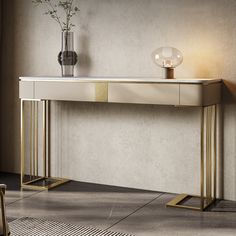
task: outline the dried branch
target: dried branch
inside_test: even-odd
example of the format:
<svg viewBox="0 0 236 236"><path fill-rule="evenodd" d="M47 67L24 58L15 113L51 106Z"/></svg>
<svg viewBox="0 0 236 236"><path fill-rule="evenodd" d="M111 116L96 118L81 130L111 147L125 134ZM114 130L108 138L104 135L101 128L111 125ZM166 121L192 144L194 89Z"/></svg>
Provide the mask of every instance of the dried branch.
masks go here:
<svg viewBox="0 0 236 236"><path fill-rule="evenodd" d="M43 13L46 15L49 15L52 19L58 23L62 31L70 31L75 25L71 23L72 17L76 15L79 11L79 8L76 6L74 6L74 0L53 0L55 1L49 0L33 0L32 3L34 3L36 7L41 6L45 6L47 10ZM60 9L64 12L65 16L65 21L62 21L60 16L58 14L58 10Z"/></svg>

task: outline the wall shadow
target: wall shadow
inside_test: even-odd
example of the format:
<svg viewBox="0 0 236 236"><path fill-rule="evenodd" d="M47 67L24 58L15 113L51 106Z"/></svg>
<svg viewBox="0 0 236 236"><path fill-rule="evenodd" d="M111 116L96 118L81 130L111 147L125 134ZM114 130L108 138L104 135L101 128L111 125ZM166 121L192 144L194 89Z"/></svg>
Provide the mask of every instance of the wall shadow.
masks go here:
<svg viewBox="0 0 236 236"><path fill-rule="evenodd" d="M1 108L1 160L1 169L5 171L11 170L15 170L17 164L12 161L15 155L19 156L17 148L18 147L17 143L19 143L19 132L17 124L19 123L19 109L17 101L18 97L18 81L15 77L15 14L15 0L1 0L2 5L1 20L2 24L1 51L0 61L1 67Z"/></svg>
<svg viewBox="0 0 236 236"><path fill-rule="evenodd" d="M225 171L225 163L224 159L225 147L225 142L224 138L226 134L225 128L226 116L226 106L231 105L235 105L236 107L236 83L230 82L232 81L230 80L235 81L235 79L230 78L226 80L224 78L222 85L222 99L220 121L220 135L221 148L220 152L221 158L220 157L221 175L221 179L219 185L221 195L222 194L221 198L224 199L225 197L225 185L224 181ZM236 165L235 168L236 170Z"/></svg>
<svg viewBox="0 0 236 236"><path fill-rule="evenodd" d="M92 64L92 62L91 58L89 54L89 37L86 35L81 35L79 39L79 47L81 50L82 51L78 52L78 72L79 76L89 76Z"/></svg>

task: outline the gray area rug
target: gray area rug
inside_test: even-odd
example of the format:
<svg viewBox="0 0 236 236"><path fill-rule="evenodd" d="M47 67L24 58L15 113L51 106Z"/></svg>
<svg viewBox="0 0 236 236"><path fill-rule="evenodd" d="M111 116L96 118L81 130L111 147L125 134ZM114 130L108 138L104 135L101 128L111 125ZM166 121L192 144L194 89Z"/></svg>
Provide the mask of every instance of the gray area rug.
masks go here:
<svg viewBox="0 0 236 236"><path fill-rule="evenodd" d="M33 218L25 217L13 221L9 223L11 234L11 236L133 236L135 235L126 234L93 228L64 223L61 222L51 221L44 219L39 219Z"/></svg>

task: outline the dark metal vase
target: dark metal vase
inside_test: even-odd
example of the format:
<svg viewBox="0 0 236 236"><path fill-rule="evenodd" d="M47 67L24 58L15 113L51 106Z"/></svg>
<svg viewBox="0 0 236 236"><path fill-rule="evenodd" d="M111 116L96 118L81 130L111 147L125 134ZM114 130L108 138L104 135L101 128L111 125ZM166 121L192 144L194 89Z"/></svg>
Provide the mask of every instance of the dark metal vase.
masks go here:
<svg viewBox="0 0 236 236"><path fill-rule="evenodd" d="M77 62L77 55L75 51L74 50L74 36L73 32L64 31L63 33L62 31L62 47L60 52L58 56L58 61L61 66L62 76L65 77L73 77L74 75L74 67Z"/></svg>

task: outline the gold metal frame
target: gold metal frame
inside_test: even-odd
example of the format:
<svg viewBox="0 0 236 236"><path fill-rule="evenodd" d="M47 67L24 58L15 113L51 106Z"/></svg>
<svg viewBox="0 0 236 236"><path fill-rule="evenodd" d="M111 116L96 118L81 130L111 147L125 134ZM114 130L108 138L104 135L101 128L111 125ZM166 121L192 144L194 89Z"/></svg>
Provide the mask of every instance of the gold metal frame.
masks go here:
<svg viewBox="0 0 236 236"><path fill-rule="evenodd" d="M43 145L43 161L43 172L41 177L39 174L39 169L38 146L38 114L39 116L38 108L38 104L41 100L33 99L21 99L21 187L24 188L36 190L47 190L63 184L69 181L69 180L63 178L59 178L51 177L50 158L50 102L47 100L42 100L43 108L43 127L42 131ZM25 119L24 104L26 101L30 102L30 141L29 174L25 174L25 141ZM29 177L27 181L25 181L25 176Z"/></svg>
<svg viewBox="0 0 236 236"><path fill-rule="evenodd" d="M216 165L217 145L217 141L216 137L217 133L217 105L213 105L211 106L201 107L201 155L200 178L200 196L195 196L187 194L181 194L176 197L172 200L165 206L169 207L174 207L183 208L202 211L212 204L216 199L216 171L217 163ZM193 206L183 204L189 199L193 197L200 198L200 206Z"/></svg>

